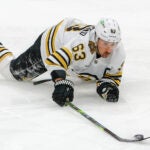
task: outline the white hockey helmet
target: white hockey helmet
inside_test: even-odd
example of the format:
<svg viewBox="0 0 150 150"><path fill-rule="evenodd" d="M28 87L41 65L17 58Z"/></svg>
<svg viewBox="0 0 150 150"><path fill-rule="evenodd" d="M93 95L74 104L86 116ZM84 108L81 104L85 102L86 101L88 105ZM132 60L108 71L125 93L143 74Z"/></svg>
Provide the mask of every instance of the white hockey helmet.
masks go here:
<svg viewBox="0 0 150 150"><path fill-rule="evenodd" d="M119 42L121 39L121 32L117 21L113 19L109 18L101 18L97 25L95 26L97 39L99 38L105 41L112 42Z"/></svg>

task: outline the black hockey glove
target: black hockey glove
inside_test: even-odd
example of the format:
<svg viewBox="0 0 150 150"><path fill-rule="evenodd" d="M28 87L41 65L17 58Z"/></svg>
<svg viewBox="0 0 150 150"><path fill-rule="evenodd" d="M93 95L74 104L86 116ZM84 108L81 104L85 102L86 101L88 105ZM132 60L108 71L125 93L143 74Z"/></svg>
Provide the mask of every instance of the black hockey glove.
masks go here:
<svg viewBox="0 0 150 150"><path fill-rule="evenodd" d="M110 82L104 82L98 81L97 84L97 93L104 99L109 102L117 102L119 98L119 92L118 88L114 83Z"/></svg>
<svg viewBox="0 0 150 150"><path fill-rule="evenodd" d="M72 81L66 80L58 80L60 81L56 81L54 85L55 87L54 91L52 95L53 100L59 105L62 106L64 106L67 100L68 101L70 102L73 101L74 95L74 90L73 85L74 85Z"/></svg>

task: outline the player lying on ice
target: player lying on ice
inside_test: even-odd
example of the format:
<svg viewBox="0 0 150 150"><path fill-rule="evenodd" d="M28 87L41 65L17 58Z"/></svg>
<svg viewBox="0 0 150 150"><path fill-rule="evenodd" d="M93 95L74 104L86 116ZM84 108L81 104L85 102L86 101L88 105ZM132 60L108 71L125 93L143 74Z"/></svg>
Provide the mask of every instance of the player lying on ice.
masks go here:
<svg viewBox="0 0 150 150"><path fill-rule="evenodd" d="M20 81L26 81L31 80L42 74L47 71L48 71L54 83L54 89L52 97L55 102L61 106L65 105L66 101L73 101L74 95L74 91L73 82L66 79L66 71L70 70L74 72L79 76L89 79L96 78L96 90L99 95L104 99L109 102L117 102L119 98L119 91L118 87L120 83L122 75L122 69L125 58L125 54L121 39L120 29L118 24L116 20L109 18L101 18L97 25L88 25L77 19L73 18L66 18L56 25L48 29L41 34L37 39L33 45L26 50L26 51L16 58L14 58L13 53L0 44L0 72L5 78L10 79L14 79Z"/></svg>

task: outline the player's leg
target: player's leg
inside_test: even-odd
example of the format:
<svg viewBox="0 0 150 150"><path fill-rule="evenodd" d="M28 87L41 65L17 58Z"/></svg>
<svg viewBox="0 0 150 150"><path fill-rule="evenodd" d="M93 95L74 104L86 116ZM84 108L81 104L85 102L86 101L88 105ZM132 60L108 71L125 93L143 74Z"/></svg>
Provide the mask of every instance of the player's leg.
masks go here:
<svg viewBox="0 0 150 150"><path fill-rule="evenodd" d="M2 43L0 43L0 74L5 78L10 80L14 80L14 78L11 73L9 67L10 69L9 65L10 67L10 63L14 58L13 53L2 45Z"/></svg>
<svg viewBox="0 0 150 150"><path fill-rule="evenodd" d="M10 70L15 79L20 80L18 81L31 80L42 74L47 71L47 70L44 65L42 60L40 51L41 39L41 34L39 37L31 47L25 51L25 52L15 59L11 61L10 66Z"/></svg>

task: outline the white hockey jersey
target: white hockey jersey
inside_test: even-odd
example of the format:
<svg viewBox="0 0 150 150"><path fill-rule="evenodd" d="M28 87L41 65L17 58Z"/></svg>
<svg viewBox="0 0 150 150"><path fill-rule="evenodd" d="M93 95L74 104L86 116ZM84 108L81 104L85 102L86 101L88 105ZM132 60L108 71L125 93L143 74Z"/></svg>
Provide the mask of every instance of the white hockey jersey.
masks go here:
<svg viewBox="0 0 150 150"><path fill-rule="evenodd" d="M41 53L42 59L46 68L50 72L54 70L58 70L62 69L67 71L68 70L74 71L78 76L83 78L86 80L88 80L94 77L97 80L105 80L109 81L110 80L118 85L120 84L122 73L122 67L125 60L125 52L122 44L121 41L113 51L109 57L105 58L99 57L101 58L97 58L96 49L96 39L95 28L94 26L85 24L79 20L72 18L66 18L58 24L47 30L43 33L41 43Z"/></svg>

